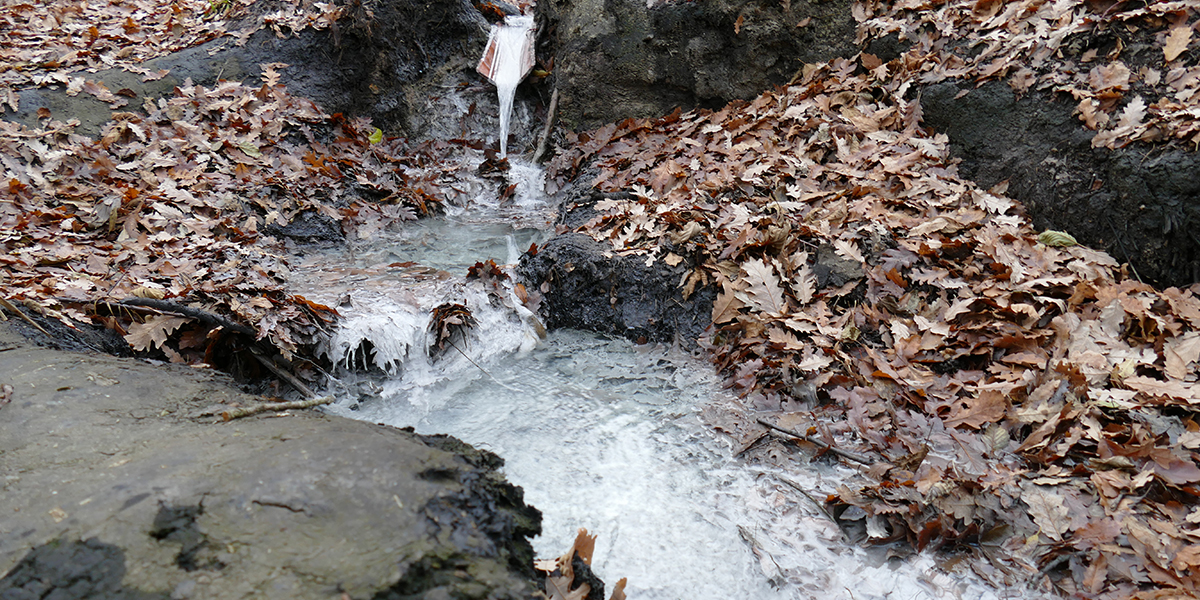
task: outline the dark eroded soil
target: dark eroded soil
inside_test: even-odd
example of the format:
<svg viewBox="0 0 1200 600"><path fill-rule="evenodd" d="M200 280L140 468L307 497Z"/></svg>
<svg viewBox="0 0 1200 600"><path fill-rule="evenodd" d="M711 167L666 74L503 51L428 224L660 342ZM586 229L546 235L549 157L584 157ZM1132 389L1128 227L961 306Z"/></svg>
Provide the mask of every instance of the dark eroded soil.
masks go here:
<svg viewBox="0 0 1200 600"><path fill-rule="evenodd" d="M715 292L711 285L698 288L685 300L680 286L681 278L695 265L689 256L673 268L661 259L647 265L647 255L614 256L610 243L595 241L584 234L566 233L554 237L533 256L524 254L518 272L531 289L544 289L545 297L542 312L549 328L567 327L623 336L638 343L679 341L684 347L691 348L710 321ZM593 194L583 185L576 185L573 196L563 205L560 223L570 228L580 225L595 214L591 207L601 197Z"/></svg>
<svg viewBox="0 0 1200 600"><path fill-rule="evenodd" d="M990 82L956 98L966 86L946 82L924 88L921 98L925 123L950 136L952 152L961 159L960 172L986 187L1008 180L1008 195L1021 201L1039 229L1066 230L1084 244L1107 251L1119 261L1132 263L1141 279L1164 286L1189 284L1200 281L1200 240L1196 232L1200 222L1200 155L1174 146L1137 144L1115 150L1091 147L1093 132L1083 127L1073 114L1073 105L1063 98L1055 98L1046 93L1033 93L1019 99L1005 82Z"/></svg>
<svg viewBox="0 0 1200 600"><path fill-rule="evenodd" d="M734 99L748 99L773 86L786 84L805 62L817 62L854 54L855 24L848 0L782 3L776 0L681 2L648 2L644 0L547 0L538 5L548 18L547 34L554 48L556 81L560 96L559 111L565 124L572 129L585 129L631 117L659 117L679 106L686 110L696 107L717 108Z"/></svg>

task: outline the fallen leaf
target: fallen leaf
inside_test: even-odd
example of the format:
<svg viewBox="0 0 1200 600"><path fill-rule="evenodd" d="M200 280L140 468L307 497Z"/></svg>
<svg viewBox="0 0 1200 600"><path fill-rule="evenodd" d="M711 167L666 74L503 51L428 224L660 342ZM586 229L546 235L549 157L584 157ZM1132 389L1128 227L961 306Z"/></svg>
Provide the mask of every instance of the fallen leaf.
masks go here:
<svg viewBox="0 0 1200 600"><path fill-rule="evenodd" d="M1200 359L1200 332L1192 331L1169 339L1164 343L1163 354L1165 361L1165 370L1170 377L1182 380L1190 373L1190 365Z"/></svg>
<svg viewBox="0 0 1200 600"><path fill-rule="evenodd" d="M161 347L166 341L170 333L191 320L186 317L160 315L148 319L143 323L135 323L129 327L129 333L124 336L127 342L132 346L135 351L143 352L155 347Z"/></svg>
<svg viewBox="0 0 1200 600"><path fill-rule="evenodd" d="M1046 230L1038 234L1038 241L1046 246L1057 247L1068 247L1077 245L1078 243L1076 239L1068 233L1060 231Z"/></svg>
<svg viewBox="0 0 1200 600"><path fill-rule="evenodd" d="M1029 515L1039 527L1041 532L1054 541L1062 541L1064 534L1068 532L1069 516L1069 511L1064 505L1062 497L1057 493L1036 487L1031 487L1022 494L1021 499L1029 508Z"/></svg>
<svg viewBox="0 0 1200 600"><path fill-rule="evenodd" d="M945 422L946 426L952 428L961 425L976 429L985 423L992 423L1000 421L1007 414L1008 403L1003 393L992 390L981 391L976 397L961 400L959 406Z"/></svg>
<svg viewBox="0 0 1200 600"><path fill-rule="evenodd" d="M1166 62L1171 62L1175 60L1185 51L1191 40L1193 31L1191 26L1181 25L1172 29L1165 42L1163 50L1164 56Z"/></svg>
<svg viewBox="0 0 1200 600"><path fill-rule="evenodd" d="M753 309L775 316L783 315L787 307L779 279L772 266L759 259L754 259L744 262L741 266L745 281L748 286L739 298Z"/></svg>

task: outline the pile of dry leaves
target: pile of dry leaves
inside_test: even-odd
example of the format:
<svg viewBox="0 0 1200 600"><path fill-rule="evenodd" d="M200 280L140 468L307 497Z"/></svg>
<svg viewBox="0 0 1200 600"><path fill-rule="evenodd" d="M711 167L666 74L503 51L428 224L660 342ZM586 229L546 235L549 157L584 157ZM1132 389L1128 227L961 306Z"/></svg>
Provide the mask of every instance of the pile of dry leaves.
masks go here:
<svg viewBox="0 0 1200 600"><path fill-rule="evenodd" d="M891 34L912 45L900 60L885 64L867 59L865 68L879 71L879 75L924 84L950 79L1005 80L1020 95L1035 89L1070 95L1077 104L1078 117L1095 132L1093 146L1115 148L1134 142L1185 141L1194 149L1200 142L1200 53L1195 42L1200 8L1193 1L1059 0L968 0L942 1L916 0L864 0L854 4L855 18L860 22L859 41Z"/></svg>
<svg viewBox="0 0 1200 600"><path fill-rule="evenodd" d="M14 110L18 109L15 90L32 86L65 85L70 89L86 91L119 107L127 102L97 82L86 80L86 73L111 68L122 68L141 75L144 81L161 79L167 72L151 71L138 65L144 61L224 36L241 45L258 29L269 27L279 36L310 27L319 29L331 26L344 11L332 3L283 0L274 3L276 10L263 12L254 19L247 17L256 0L117 0L109 2L89 2L85 0L58 0L54 2L7 0L0 5L0 90L0 110L7 104Z"/></svg>
<svg viewBox="0 0 1200 600"><path fill-rule="evenodd" d="M222 331L249 326L259 341L268 341L286 357L312 344L336 312L284 291L287 270L282 239L297 218L326 227L332 234L366 236L383 227L433 212L454 193L440 183L459 163L445 159L458 148L440 142L411 147L402 140L385 138L365 121L325 115L308 100L291 97L277 82L278 73L267 67L267 82L256 88L228 82L210 90L196 85L177 88L174 98L146 102L143 113L116 113L97 141L72 134L70 125L55 121L36 131L6 122L0 130L0 152L6 173L0 193L0 296L43 313L103 324L124 334L136 350L158 349L173 361L213 363ZM228 320L204 319L202 312Z"/></svg>
<svg viewBox="0 0 1200 600"><path fill-rule="evenodd" d="M614 254L691 267L679 283L685 295L706 284L718 286L711 333L703 342L753 414L727 429L748 447L764 435L756 416L821 442L874 456L858 484L827 491L832 514L864 519L871 541L909 540L916 548L973 548L994 559L973 566L1001 586L1024 581L1087 597L1119 598L1194 595L1200 583L1200 416L1200 301L1191 289L1157 290L1129 278L1110 256L1083 247L1058 232L1035 233L1016 202L958 177L944 137L922 129L920 103L905 95L916 83L894 74L908 67L866 56L806 67L793 86L714 112L693 112L652 121L630 120L572 137L549 175L561 187L587 166L599 169L594 184L603 191L633 190L633 199L599 201L597 217L580 229L612 244Z"/></svg>

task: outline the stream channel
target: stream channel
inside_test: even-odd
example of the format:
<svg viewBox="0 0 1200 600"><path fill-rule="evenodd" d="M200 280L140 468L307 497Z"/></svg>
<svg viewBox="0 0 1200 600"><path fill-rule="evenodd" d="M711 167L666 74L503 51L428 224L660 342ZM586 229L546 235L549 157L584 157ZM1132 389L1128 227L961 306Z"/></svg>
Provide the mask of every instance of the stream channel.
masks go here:
<svg viewBox="0 0 1200 600"><path fill-rule="evenodd" d="M422 434L448 434L502 456L509 481L525 490L526 501L544 512L544 533L533 542L540 557L555 557L566 551L580 526L599 536L592 567L609 586L627 576L629 598L650 599L899 598L1033 598L1029 590L996 590L983 583L960 563L951 574L941 570L930 554L888 559L885 550L843 542L839 529L802 496L779 483L778 472L734 458L728 442L701 422L701 411L734 401L708 364L679 350L564 329L540 336L538 324L510 290L500 295L479 280L464 279L470 265L489 258L511 265L531 242L542 243L551 235L554 208L541 191L542 171L515 161L508 177L519 184L515 196L502 205L486 193L466 207L451 207L445 217L427 219L338 248L310 252L296 259L291 286L311 300L338 307L344 319L324 351L342 367L329 390L339 398L330 411L347 417L415 429ZM429 310L445 302L465 303L478 323L465 338L430 358ZM854 472L828 460L798 465L786 475L820 497Z"/></svg>

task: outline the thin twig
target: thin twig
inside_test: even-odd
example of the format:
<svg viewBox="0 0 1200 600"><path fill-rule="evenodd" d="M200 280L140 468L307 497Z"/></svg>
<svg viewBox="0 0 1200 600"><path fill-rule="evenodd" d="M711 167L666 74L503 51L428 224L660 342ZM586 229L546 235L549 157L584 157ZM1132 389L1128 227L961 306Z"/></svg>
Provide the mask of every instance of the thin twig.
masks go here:
<svg viewBox="0 0 1200 600"><path fill-rule="evenodd" d="M870 465L874 462L868 458L861 455L836 448L825 442L797 432L776 426L760 418L756 421L762 425L776 431L781 432L813 444L818 446L843 458L866 465Z"/></svg>
<svg viewBox="0 0 1200 600"><path fill-rule="evenodd" d="M782 476L775 476L782 482L800 493L813 503L820 512L841 529L841 525L825 507L822 503L818 501L798 484Z"/></svg>
<svg viewBox="0 0 1200 600"><path fill-rule="evenodd" d="M538 145L532 159L532 163L538 163L548 148L548 141L551 133L556 111L558 99L558 91L556 86L552 93L546 121L544 128L540 137Z"/></svg>
<svg viewBox="0 0 1200 600"><path fill-rule="evenodd" d="M252 348L251 350L253 355L260 363L277 376L291 385L304 396L309 399L316 398L316 394L301 381L293 375L274 363L274 361L258 353Z"/></svg>
<svg viewBox="0 0 1200 600"><path fill-rule="evenodd" d="M221 413L221 416L224 421L229 421L235 419L270 411L280 411L296 409L305 409L327 404L331 403L335 400L331 394L327 396L301 401L274 403L265 403L249 407L234 408Z"/></svg>
<svg viewBox="0 0 1200 600"><path fill-rule="evenodd" d="M480 366L459 348L454 344L453 340L447 338L447 342L473 365L498 385L510 391L519 392L520 390L508 386L501 382L485 369Z"/></svg>
<svg viewBox="0 0 1200 600"><path fill-rule="evenodd" d="M29 324L48 337L53 339L54 337L26 314L18 309L6 299L0 297L0 306L14 313L15 315L20 317Z"/></svg>

